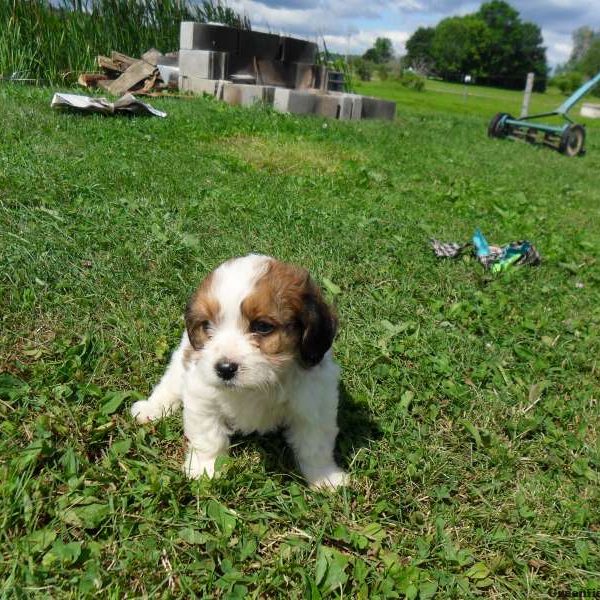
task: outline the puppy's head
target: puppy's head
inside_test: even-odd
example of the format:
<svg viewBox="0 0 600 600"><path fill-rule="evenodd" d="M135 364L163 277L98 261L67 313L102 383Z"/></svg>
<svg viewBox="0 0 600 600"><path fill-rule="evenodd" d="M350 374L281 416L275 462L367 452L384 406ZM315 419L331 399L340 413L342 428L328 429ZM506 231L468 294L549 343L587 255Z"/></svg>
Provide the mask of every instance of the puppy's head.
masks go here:
<svg viewBox="0 0 600 600"><path fill-rule="evenodd" d="M225 262L204 280L190 300L186 310L186 326L195 361L205 382L218 387L246 388L265 386L276 383L280 374L293 363L308 368L318 365L331 346L336 332L336 319L306 270L265 256L252 255Z"/></svg>

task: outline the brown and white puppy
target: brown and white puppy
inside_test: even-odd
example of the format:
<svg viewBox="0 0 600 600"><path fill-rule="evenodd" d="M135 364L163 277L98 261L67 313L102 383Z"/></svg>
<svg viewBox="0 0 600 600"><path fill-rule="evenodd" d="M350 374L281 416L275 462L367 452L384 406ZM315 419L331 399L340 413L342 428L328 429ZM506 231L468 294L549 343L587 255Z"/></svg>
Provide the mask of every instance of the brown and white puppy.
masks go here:
<svg viewBox="0 0 600 600"><path fill-rule="evenodd" d="M136 402L131 409L132 415L141 423L157 419L183 406L184 431L190 445L183 470L191 477L213 476L216 457L228 452L230 434L236 431L246 434L254 431L262 433L281 427L285 428L287 441L293 449L303 475L312 487L336 487L346 483L347 475L334 463L333 452L337 431L337 413L339 368L333 359L330 350L336 331L336 319L306 270L265 256L250 255L224 262L204 280L190 300L185 313L186 329L163 377L147 400Z"/></svg>

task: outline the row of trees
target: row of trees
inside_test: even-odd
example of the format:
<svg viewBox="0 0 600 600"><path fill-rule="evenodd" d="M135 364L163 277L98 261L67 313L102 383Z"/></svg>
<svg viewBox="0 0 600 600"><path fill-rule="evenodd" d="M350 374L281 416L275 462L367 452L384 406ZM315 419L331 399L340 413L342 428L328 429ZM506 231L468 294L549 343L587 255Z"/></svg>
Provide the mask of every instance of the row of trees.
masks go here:
<svg viewBox="0 0 600 600"><path fill-rule="evenodd" d="M354 56L350 57L350 65L353 71L361 80L366 81L371 79L374 72L379 78L383 80L387 79L391 71L398 71L398 67L399 61L395 59L392 42L389 38L382 37L378 37L375 42L372 48L368 49L362 56Z"/></svg>
<svg viewBox="0 0 600 600"><path fill-rule="evenodd" d="M425 79L423 75L414 72L408 69L402 58L395 58L392 41L388 38L378 36L372 48L368 49L362 56L355 56L349 57L350 66L352 73L360 79L364 81L370 80L374 72L380 80L385 80L391 78L405 86L420 91L425 87Z"/></svg>
<svg viewBox="0 0 600 600"><path fill-rule="evenodd" d="M541 31L537 24L522 21L517 10L503 0L492 0L481 5L477 12L463 16L444 19L437 26L417 29L406 44L407 53L404 59L405 64L417 71L436 75L450 81L458 81L470 74L480 83L509 88L521 88L528 72L536 73L536 89L541 92L545 89L548 69Z"/></svg>

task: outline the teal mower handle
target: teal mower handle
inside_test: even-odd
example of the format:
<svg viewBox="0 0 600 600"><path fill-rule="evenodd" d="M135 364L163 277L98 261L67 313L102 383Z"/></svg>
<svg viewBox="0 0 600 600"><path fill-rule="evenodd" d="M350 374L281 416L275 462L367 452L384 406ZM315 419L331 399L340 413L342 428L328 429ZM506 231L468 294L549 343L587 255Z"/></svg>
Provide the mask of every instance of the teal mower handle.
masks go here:
<svg viewBox="0 0 600 600"><path fill-rule="evenodd" d="M566 99L560 107L556 110L556 114L562 115L564 116L580 99L598 83L600 82L600 71L597 75L578 88L570 97Z"/></svg>

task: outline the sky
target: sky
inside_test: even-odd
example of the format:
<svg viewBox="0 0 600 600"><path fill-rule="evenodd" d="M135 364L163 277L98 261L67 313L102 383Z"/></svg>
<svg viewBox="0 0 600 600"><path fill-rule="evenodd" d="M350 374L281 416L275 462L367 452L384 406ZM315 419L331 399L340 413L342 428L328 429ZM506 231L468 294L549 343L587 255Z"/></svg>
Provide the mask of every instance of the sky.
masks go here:
<svg viewBox="0 0 600 600"><path fill-rule="evenodd" d="M330 51L342 53L361 54L371 46L377 37L386 37L392 40L396 54L401 55L405 53L404 43L416 29L422 26L434 26L443 18L475 12L481 3L461 0L346 0L230 0L227 5L249 16L254 28L303 37L321 42L323 38ZM553 67L568 60L572 48L571 33L580 26L587 25L596 30L600 30L600 0L509 0L510 4L519 11L522 20L534 22L541 27L549 65Z"/></svg>

